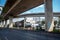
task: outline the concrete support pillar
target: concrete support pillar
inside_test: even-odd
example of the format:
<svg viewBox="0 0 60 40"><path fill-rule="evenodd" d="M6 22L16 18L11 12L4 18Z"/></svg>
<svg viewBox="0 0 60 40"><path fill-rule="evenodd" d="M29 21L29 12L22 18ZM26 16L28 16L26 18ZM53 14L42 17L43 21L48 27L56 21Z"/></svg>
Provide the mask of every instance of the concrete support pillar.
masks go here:
<svg viewBox="0 0 60 40"><path fill-rule="evenodd" d="M5 20L5 28L7 28L7 20Z"/></svg>
<svg viewBox="0 0 60 40"><path fill-rule="evenodd" d="M13 21L11 16L9 19L9 28L13 28Z"/></svg>
<svg viewBox="0 0 60 40"><path fill-rule="evenodd" d="M25 30L26 19L26 17L24 17L24 28Z"/></svg>
<svg viewBox="0 0 60 40"><path fill-rule="evenodd" d="M34 17L35 24L34 22L35 25L37 21L37 17ZM34 26L35 31L37 28L37 26Z"/></svg>
<svg viewBox="0 0 60 40"><path fill-rule="evenodd" d="M2 21L2 27L4 27L4 21Z"/></svg>
<svg viewBox="0 0 60 40"><path fill-rule="evenodd" d="M33 17L33 20L32 27L34 31L36 29L35 24L36 20L34 19L37 17Z"/></svg>
<svg viewBox="0 0 60 40"><path fill-rule="evenodd" d="M46 31L50 32L53 31L54 25L53 15L52 8L52 0L44 0L45 6L45 22L46 26L45 24L46 28Z"/></svg>
<svg viewBox="0 0 60 40"><path fill-rule="evenodd" d="M3 26L5 27L5 19L3 22Z"/></svg>
<svg viewBox="0 0 60 40"><path fill-rule="evenodd" d="M58 28L60 28L60 15L58 18Z"/></svg>
<svg viewBox="0 0 60 40"><path fill-rule="evenodd" d="M41 18L39 16L39 24L41 24L41 20L40 22Z"/></svg>
<svg viewBox="0 0 60 40"><path fill-rule="evenodd" d="M60 20L60 15L59 17L59 22Z"/></svg>
<svg viewBox="0 0 60 40"><path fill-rule="evenodd" d="M0 22L0 28L1 26L1 20Z"/></svg>
<svg viewBox="0 0 60 40"><path fill-rule="evenodd" d="M1 28L2 26L2 20L1 22Z"/></svg>
<svg viewBox="0 0 60 40"><path fill-rule="evenodd" d="M41 18L39 16L39 25L38 29L41 28Z"/></svg>

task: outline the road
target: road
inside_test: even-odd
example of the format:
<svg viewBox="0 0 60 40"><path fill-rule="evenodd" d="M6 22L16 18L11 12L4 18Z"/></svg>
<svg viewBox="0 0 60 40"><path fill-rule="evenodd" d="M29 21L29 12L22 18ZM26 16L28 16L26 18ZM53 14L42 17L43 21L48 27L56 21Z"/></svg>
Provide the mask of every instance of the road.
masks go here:
<svg viewBox="0 0 60 40"><path fill-rule="evenodd" d="M9 29L4 29L0 30L0 40L60 40L60 34L49 33L41 31L37 32L39 31L33 31L21 30Z"/></svg>

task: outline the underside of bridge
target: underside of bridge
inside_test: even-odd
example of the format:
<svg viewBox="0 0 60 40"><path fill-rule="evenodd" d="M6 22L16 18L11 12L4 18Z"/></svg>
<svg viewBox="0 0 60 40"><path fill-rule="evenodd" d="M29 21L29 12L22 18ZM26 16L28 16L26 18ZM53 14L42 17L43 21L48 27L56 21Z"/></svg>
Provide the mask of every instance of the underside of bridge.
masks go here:
<svg viewBox="0 0 60 40"><path fill-rule="evenodd" d="M4 17L4 18L8 19L9 16L17 17L15 16L17 15L30 9L40 5L44 3L44 0L7 0L6 4L3 10L2 14Z"/></svg>

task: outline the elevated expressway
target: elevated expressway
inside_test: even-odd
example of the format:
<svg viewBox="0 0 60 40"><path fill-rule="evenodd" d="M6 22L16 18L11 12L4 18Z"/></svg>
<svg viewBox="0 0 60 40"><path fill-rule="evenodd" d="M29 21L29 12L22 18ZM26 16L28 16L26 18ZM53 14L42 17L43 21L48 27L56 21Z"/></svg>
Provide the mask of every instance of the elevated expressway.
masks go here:
<svg viewBox="0 0 60 40"><path fill-rule="evenodd" d="M17 17L21 18L22 17L45 17L45 13L28 13L30 14L26 14L18 15ZM60 12L57 12L52 14L54 15L52 16L56 17L60 17Z"/></svg>
<svg viewBox="0 0 60 40"><path fill-rule="evenodd" d="M16 17L16 15L17 15L28 10L40 5L44 3L44 0L7 0L6 4L3 10L2 14L5 19L7 19L11 16Z"/></svg>
<svg viewBox="0 0 60 40"><path fill-rule="evenodd" d="M12 18L17 17L18 14L22 14L21 13L33 8L40 5L45 4L45 16L46 20L45 21L46 27L46 31L50 31L49 32L53 31L54 25L53 15L52 6L52 0L7 0L5 7L3 9L2 15L6 21L8 18L10 21L10 27L12 27ZM5 22L5 24L6 24L6 23Z"/></svg>

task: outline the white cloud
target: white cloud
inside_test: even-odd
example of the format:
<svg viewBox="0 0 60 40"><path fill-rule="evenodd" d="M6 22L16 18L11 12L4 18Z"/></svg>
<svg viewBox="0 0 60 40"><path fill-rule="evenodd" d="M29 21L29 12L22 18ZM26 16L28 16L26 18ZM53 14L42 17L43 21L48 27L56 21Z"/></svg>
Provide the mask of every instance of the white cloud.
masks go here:
<svg viewBox="0 0 60 40"><path fill-rule="evenodd" d="M26 11L25 13L32 13L30 11Z"/></svg>
<svg viewBox="0 0 60 40"><path fill-rule="evenodd" d="M21 14L19 15L31 13L31 11L27 11Z"/></svg>
<svg viewBox="0 0 60 40"><path fill-rule="evenodd" d="M43 7L45 5L41 5L38 7Z"/></svg>
<svg viewBox="0 0 60 40"><path fill-rule="evenodd" d="M41 5L39 6L35 8L38 8L45 7L43 6L45 5Z"/></svg>

